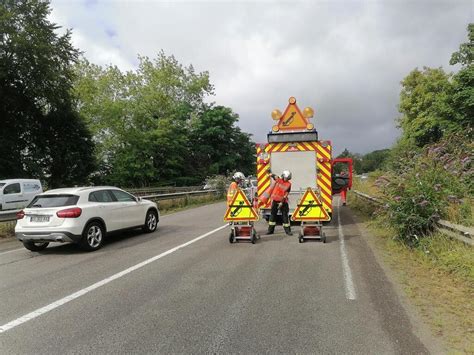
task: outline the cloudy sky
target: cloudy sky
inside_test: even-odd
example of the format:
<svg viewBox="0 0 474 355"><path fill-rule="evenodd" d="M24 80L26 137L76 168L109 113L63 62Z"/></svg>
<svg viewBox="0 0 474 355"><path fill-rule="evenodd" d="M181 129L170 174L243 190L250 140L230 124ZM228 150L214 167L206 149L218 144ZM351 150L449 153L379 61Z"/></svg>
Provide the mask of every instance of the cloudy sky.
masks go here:
<svg viewBox="0 0 474 355"><path fill-rule="evenodd" d="M52 0L51 20L59 25L73 30L73 42L91 62L102 65L113 64L124 70L135 69L137 64L137 54L154 57L162 48L167 55L173 54L183 65L193 64L197 71L209 71L216 95L209 100L218 104L228 106L240 115L240 127L245 131L253 134L256 142L265 142L267 133L273 124L270 114L273 109L278 108L283 111L290 96L295 96L300 107L312 106L317 114L312 120L318 130L320 138L332 140L337 154L346 147L351 151L363 153L391 146L399 135L395 122L401 80L415 67L443 67L449 71L458 69L449 66L450 56L467 37L467 24L474 21L474 0L372 1L241 1L220 0L198 1L154 1Z"/></svg>

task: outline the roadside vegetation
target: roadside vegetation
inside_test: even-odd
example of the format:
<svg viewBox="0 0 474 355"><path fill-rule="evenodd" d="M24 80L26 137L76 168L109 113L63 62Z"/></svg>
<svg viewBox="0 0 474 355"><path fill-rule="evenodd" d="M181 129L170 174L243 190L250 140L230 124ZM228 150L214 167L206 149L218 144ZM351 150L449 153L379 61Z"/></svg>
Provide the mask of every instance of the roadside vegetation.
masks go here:
<svg viewBox="0 0 474 355"><path fill-rule="evenodd" d="M4 238L13 237L14 235L14 230L16 222L14 221L10 221L8 222L0 222L0 238Z"/></svg>
<svg viewBox="0 0 474 355"><path fill-rule="evenodd" d="M379 197L385 201L384 209L379 212L385 216L398 239L411 246L418 247L422 239L430 236L438 219L445 219L455 223L470 226L474 225L474 65L474 24L468 24L468 42L461 44L459 50L452 55L450 64L460 66L456 74L447 73L441 68L431 68L415 69L403 80L399 106L400 116L397 120L401 133L399 140L390 150L377 151L363 156L354 155L346 150L341 156L352 156L357 163L355 167L357 174L371 172L371 179L366 179L362 186L369 195Z"/></svg>
<svg viewBox="0 0 474 355"><path fill-rule="evenodd" d="M191 198L182 198L170 200L163 201L159 201L158 205L160 209L160 213L167 214L183 210L190 208L195 207L206 205L211 203L222 202L225 200L224 195L220 194L210 194L210 195L190 197Z"/></svg>
<svg viewBox="0 0 474 355"><path fill-rule="evenodd" d="M369 243L375 248L409 299L411 304L415 305L421 317L431 330L434 336L440 339L450 354L465 353L474 353L474 305L472 301L472 291L474 287L474 259L472 247L450 238L439 232L431 234L429 238L422 238L416 249L396 237L396 230L392 228L385 215L379 213L377 208L349 193L348 198L348 204L358 216L370 233L365 234ZM355 189L361 190L365 183L356 185Z"/></svg>
<svg viewBox="0 0 474 355"><path fill-rule="evenodd" d="M435 223L439 218L467 226L474 226L474 24L468 24L468 42L461 44L459 50L453 54L450 63L461 67L456 74L447 73L441 68L431 68L415 69L403 80L399 106L400 116L397 121L401 130L401 137L392 149L377 152L379 159L373 166L363 159L371 160L371 153L365 156L353 154L346 150L343 156L352 156L355 161L356 173L367 173L355 178L353 188L383 201L383 206L373 206L349 193L349 204L365 223L374 237L369 237L369 242L375 246L393 271L406 292L434 333L442 339L450 353L474 353L474 304L472 300L474 285L474 253L472 247L451 238L436 230Z"/></svg>

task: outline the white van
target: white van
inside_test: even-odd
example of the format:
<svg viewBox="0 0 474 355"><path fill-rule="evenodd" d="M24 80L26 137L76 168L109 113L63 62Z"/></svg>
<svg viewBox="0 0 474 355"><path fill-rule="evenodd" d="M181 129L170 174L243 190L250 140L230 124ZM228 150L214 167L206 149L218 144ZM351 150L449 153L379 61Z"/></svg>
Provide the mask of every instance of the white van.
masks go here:
<svg viewBox="0 0 474 355"><path fill-rule="evenodd" d="M40 180L30 179L10 179L8 180L0 180L0 210L14 210L26 207L32 200L35 196L43 192L42 186Z"/></svg>

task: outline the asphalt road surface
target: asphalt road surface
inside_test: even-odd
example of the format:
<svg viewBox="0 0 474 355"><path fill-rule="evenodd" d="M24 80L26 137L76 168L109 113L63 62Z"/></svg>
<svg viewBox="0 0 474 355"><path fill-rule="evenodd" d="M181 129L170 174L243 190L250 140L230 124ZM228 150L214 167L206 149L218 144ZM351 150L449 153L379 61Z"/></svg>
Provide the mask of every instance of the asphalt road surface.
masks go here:
<svg viewBox="0 0 474 355"><path fill-rule="evenodd" d="M327 243L314 242L298 243L296 234L292 237L285 236L280 225L273 236L265 236L266 224L260 221L256 227L263 237L254 245L247 243L229 244L229 227L222 222L225 207L223 202L163 216L155 233L128 232L110 238L98 252L86 253L72 245L54 245L39 253L29 252L16 241L0 243L0 354L128 353L344 353L376 354L391 353L428 353L427 346L417 337L418 332L389 281L356 226L348 207L336 207L331 225L326 228Z"/></svg>

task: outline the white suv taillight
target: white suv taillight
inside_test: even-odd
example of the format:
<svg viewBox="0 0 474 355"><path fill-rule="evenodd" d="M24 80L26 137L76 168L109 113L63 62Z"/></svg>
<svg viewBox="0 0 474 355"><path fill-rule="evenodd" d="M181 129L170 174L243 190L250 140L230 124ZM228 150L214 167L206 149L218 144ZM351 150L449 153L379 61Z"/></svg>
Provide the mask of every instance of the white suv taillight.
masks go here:
<svg viewBox="0 0 474 355"><path fill-rule="evenodd" d="M55 214L60 218L78 218L81 214L82 213L82 209L78 207L74 207L76 208L71 208L59 211Z"/></svg>
<svg viewBox="0 0 474 355"><path fill-rule="evenodd" d="M19 221L19 219L23 219L25 215L25 212L22 210L16 214L16 217Z"/></svg>

